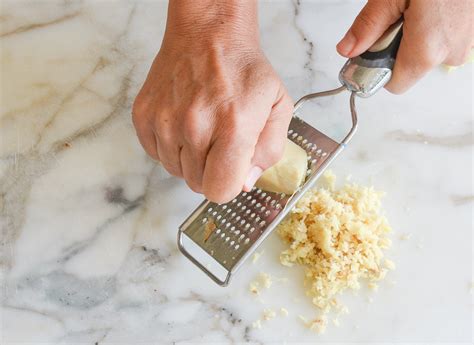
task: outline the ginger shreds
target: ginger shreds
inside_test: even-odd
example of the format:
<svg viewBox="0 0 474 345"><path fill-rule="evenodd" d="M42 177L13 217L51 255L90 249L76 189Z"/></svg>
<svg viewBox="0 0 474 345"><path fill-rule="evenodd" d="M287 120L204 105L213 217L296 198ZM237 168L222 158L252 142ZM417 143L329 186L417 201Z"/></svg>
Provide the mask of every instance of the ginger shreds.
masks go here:
<svg viewBox="0 0 474 345"><path fill-rule="evenodd" d="M383 194L370 187L364 187L353 184L346 184L342 189L335 189L335 176L327 172L325 176L328 189L320 188L307 192L278 228L278 233L290 246L282 252L280 258L282 264L288 266L299 264L306 266L305 281L308 295L312 298L312 302L325 314L335 307L335 296L347 289L359 289L362 280L368 281L371 286L377 286L374 282L384 278L388 269L392 269L396 266L391 260L384 260L384 250L390 247L391 241L388 237L391 230L387 220L381 213L381 198ZM327 322L319 322L318 325L325 324L318 330L324 330Z"/></svg>

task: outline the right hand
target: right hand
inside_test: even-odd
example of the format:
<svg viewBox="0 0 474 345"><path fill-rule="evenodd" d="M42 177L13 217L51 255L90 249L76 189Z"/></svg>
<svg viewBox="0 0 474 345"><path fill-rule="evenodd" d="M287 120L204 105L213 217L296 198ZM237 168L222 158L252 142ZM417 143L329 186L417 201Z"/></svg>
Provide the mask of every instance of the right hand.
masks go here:
<svg viewBox="0 0 474 345"><path fill-rule="evenodd" d="M141 144L151 157L160 161L170 174L184 178L191 189L206 196L209 200L219 203L228 202L243 190L249 190L264 170L275 164L282 157L288 126L293 112L293 103L281 81L259 48L258 39L252 37L235 40L235 36L223 35L201 36L190 38L184 35L175 32L167 33L160 51L154 61L146 80L133 105L133 121Z"/></svg>

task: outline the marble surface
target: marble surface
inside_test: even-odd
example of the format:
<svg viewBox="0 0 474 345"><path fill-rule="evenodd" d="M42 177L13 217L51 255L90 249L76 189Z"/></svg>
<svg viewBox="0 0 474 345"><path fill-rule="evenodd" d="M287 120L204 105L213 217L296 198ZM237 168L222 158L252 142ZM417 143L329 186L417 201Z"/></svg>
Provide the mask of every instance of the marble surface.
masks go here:
<svg viewBox="0 0 474 345"><path fill-rule="evenodd" d="M352 175L355 182L370 183L387 193L383 204L395 232L390 256L398 265L368 303L366 291L342 296L351 310L338 327L330 326L325 335L318 335L306 329L296 315L310 317L316 313L303 293L301 269L281 267L277 258L283 246L275 233L260 248L265 252L256 264L246 263L227 289L216 286L177 251L176 228L202 199L145 156L136 138L130 119L131 103L159 46L165 25L166 2L160 1L2 1L1 17L0 207L2 304L1 309L1 343L186 343L411 342L472 342L473 310L472 283L473 159L472 64L449 73L439 67L405 95L395 96L383 91L370 99L358 100L361 127L346 151L331 167L338 176ZM359 1L273 1L260 3L262 46L294 98L314 90L322 90L338 86L337 74L344 61L335 51L335 45L363 4ZM314 125L340 135L348 121L347 94L318 102L304 117ZM257 301L248 293L248 284L261 271L290 279L287 283L277 282ZM290 316L267 321L261 329L252 329L252 322L267 308L287 307ZM406 233L412 234L410 240L399 240Z"/></svg>

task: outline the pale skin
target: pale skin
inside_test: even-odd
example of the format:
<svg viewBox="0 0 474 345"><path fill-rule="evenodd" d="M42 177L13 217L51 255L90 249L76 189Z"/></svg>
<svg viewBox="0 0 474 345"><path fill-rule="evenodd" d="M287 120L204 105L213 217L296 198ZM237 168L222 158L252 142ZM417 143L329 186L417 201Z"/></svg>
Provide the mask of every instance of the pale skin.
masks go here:
<svg viewBox="0 0 474 345"><path fill-rule="evenodd" d="M140 141L148 155L160 162L170 174L183 178L193 191L204 194L209 200L219 203L228 202L243 190L250 190L263 171L276 163L282 155L288 126L292 115L293 102L280 79L262 52L259 43L256 0L170 0L166 29L161 48L152 65L146 80L133 105L133 121ZM356 56L367 50L388 27L403 15L404 19L404 31L391 81L385 87L396 94L405 92L434 67L442 63L455 66L463 64L467 60L473 45L474 0L369 0L337 47L337 51L344 57Z"/></svg>

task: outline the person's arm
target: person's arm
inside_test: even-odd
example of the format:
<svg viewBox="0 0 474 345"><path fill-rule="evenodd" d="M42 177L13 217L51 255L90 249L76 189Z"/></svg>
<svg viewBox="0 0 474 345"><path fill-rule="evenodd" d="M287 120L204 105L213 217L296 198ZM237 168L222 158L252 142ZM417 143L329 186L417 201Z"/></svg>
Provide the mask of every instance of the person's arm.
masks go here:
<svg viewBox="0 0 474 345"><path fill-rule="evenodd" d="M287 130L292 114L293 106L285 88L260 49L256 0L170 0L166 29L161 48L153 63L146 80L134 103L133 110L133 119L140 142L150 156L162 162L163 166L173 175L183 177L191 189L204 194L209 200L222 203L229 201L241 191L250 189L263 171L277 162L283 153Z"/></svg>
<svg viewBox="0 0 474 345"><path fill-rule="evenodd" d="M354 57L366 51L382 34L388 27L403 15L404 17L403 35L393 72L391 80L385 87L393 93L401 93L407 90L428 72L436 66L442 63L455 66L465 63L468 58L473 46L473 40L474 0L369 0L337 47L339 53L346 57Z"/></svg>

